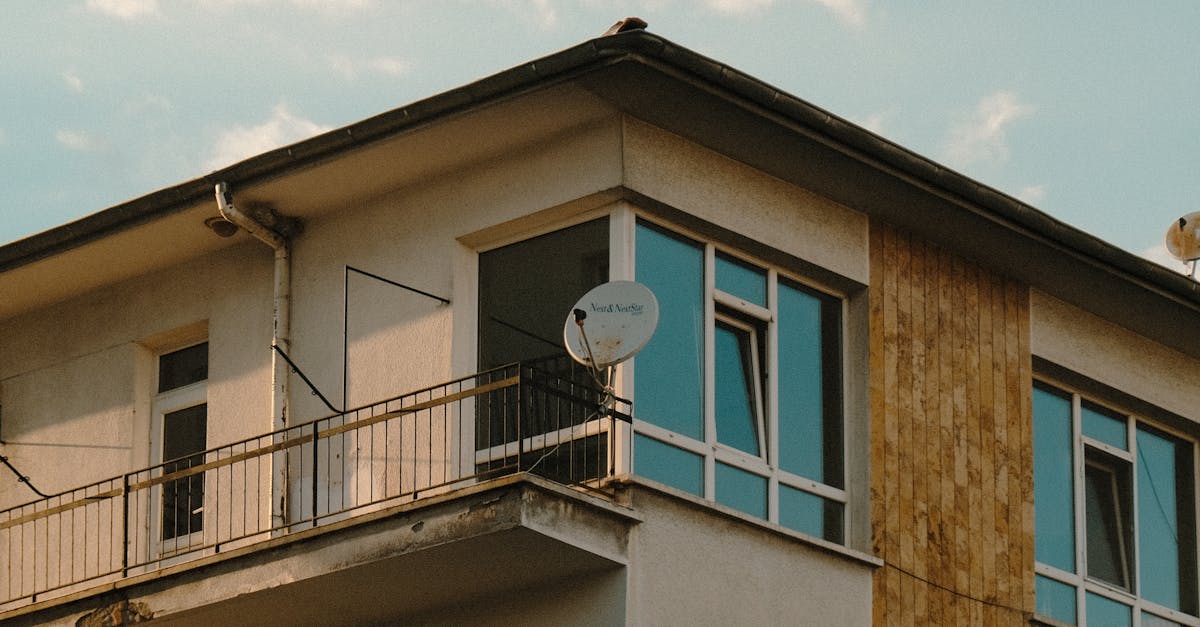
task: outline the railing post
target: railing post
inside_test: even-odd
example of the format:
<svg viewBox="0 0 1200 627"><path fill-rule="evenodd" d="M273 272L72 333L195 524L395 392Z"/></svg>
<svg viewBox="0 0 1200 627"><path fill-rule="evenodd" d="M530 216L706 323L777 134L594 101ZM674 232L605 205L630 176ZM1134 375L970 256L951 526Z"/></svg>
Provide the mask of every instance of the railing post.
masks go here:
<svg viewBox="0 0 1200 627"><path fill-rule="evenodd" d="M516 427L518 448L517 455L517 470L519 473L522 469L523 447L522 422L525 416L524 399L524 389L526 385L525 369L522 364L517 363L518 374L517 378L518 382L516 392Z"/></svg>
<svg viewBox="0 0 1200 627"><path fill-rule="evenodd" d="M316 527L318 523L318 496L319 492L318 487L318 462L319 458L318 451L318 429L319 419L312 422L312 470L311 485L312 519L312 526ZM343 415L343 424L344 422L344 413Z"/></svg>
<svg viewBox="0 0 1200 627"><path fill-rule="evenodd" d="M122 525L122 576L127 578L129 567L129 519L130 515L129 510L129 473L125 473L122 477L122 502L123 506Z"/></svg>

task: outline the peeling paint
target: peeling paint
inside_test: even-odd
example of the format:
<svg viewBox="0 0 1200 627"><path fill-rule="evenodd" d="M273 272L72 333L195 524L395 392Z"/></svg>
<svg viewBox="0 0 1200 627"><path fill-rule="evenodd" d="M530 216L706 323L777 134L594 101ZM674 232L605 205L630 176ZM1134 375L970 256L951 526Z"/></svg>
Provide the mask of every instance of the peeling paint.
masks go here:
<svg viewBox="0 0 1200 627"><path fill-rule="evenodd" d="M132 602L124 599L113 604L98 608L78 619L75 623L76 627L107 627L140 623L149 621L154 618L154 613L146 603L136 601Z"/></svg>

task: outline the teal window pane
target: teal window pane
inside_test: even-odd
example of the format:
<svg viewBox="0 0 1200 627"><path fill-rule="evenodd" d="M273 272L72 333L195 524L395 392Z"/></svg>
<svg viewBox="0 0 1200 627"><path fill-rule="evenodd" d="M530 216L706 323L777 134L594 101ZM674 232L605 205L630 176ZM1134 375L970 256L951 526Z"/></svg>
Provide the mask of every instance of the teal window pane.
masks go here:
<svg viewBox="0 0 1200 627"><path fill-rule="evenodd" d="M703 457L639 434L634 435L634 472L638 475L679 489L703 497Z"/></svg>
<svg viewBox="0 0 1200 627"><path fill-rule="evenodd" d="M767 518L767 479L749 472L719 462L715 464L716 502L761 518Z"/></svg>
<svg viewBox="0 0 1200 627"><path fill-rule="evenodd" d="M1141 623L1142 627L1182 627L1182 624L1143 611L1141 614Z"/></svg>
<svg viewBox="0 0 1200 627"><path fill-rule="evenodd" d="M1081 429L1084 435L1123 450L1128 450L1128 445L1126 427L1126 420L1089 403L1083 402L1081 408Z"/></svg>
<svg viewBox="0 0 1200 627"><path fill-rule="evenodd" d="M841 438L834 442L826 430L823 372L822 303L819 298L781 282L778 288L778 345L779 463L783 470L821 482L840 486L840 477L825 477L826 453L840 459ZM840 423L840 412L835 419Z"/></svg>
<svg viewBox="0 0 1200 627"><path fill-rule="evenodd" d="M779 489L779 523L783 526L837 543L843 542L843 520L844 508L843 504L825 499L816 495L780 484Z"/></svg>
<svg viewBox="0 0 1200 627"><path fill-rule="evenodd" d="M1088 592L1086 596L1086 624L1090 627L1132 627L1132 612L1130 607L1107 598Z"/></svg>
<svg viewBox="0 0 1200 627"><path fill-rule="evenodd" d="M1071 572L1075 572L1074 515L1073 504L1071 402L1069 398L1050 388L1037 385L1033 392L1034 431L1035 543L1035 554L1037 561Z"/></svg>
<svg viewBox="0 0 1200 627"><path fill-rule="evenodd" d="M1196 610L1195 581L1195 558L1193 498L1191 487L1192 468L1191 449L1186 443L1151 429L1139 426L1136 434L1137 446L1138 530L1141 567L1140 596L1163 606L1192 613Z"/></svg>
<svg viewBox="0 0 1200 627"><path fill-rule="evenodd" d="M767 278L764 270L726 256L718 254L715 261L715 285L717 289L728 293L760 306L766 307Z"/></svg>
<svg viewBox="0 0 1200 627"><path fill-rule="evenodd" d="M718 441L753 455L760 456L758 435L760 414L756 388L761 389L752 348L753 337L749 331L719 322L714 331L715 373L715 410Z"/></svg>
<svg viewBox="0 0 1200 627"><path fill-rule="evenodd" d="M784 485L779 485L779 523L783 526L814 536L824 537L824 498Z"/></svg>
<svg viewBox="0 0 1200 627"><path fill-rule="evenodd" d="M703 355L704 299L703 282L704 258L702 247L651 226L639 223L636 238L636 278L654 293L659 303L659 324L652 338L636 359L635 410L638 418L703 441Z"/></svg>
<svg viewBox="0 0 1200 627"><path fill-rule="evenodd" d="M1076 591L1074 587L1049 578L1038 575L1036 579L1036 609L1038 614L1070 624L1077 624Z"/></svg>

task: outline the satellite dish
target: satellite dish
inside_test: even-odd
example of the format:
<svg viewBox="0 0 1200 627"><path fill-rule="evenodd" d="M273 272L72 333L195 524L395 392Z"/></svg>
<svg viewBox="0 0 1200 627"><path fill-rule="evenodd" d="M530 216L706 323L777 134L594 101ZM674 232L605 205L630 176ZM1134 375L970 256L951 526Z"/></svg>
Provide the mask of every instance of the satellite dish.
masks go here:
<svg viewBox="0 0 1200 627"><path fill-rule="evenodd" d="M614 281L597 286L581 297L567 317L563 330L564 343L571 357L581 364L598 368L607 368L631 358L649 342L658 322L658 303L653 293L642 284L631 281Z"/></svg>
<svg viewBox="0 0 1200 627"><path fill-rule="evenodd" d="M1200 259L1200 212L1195 212L1184 216L1175 221L1168 230L1165 237L1165 243L1168 250L1174 257L1186 263Z"/></svg>

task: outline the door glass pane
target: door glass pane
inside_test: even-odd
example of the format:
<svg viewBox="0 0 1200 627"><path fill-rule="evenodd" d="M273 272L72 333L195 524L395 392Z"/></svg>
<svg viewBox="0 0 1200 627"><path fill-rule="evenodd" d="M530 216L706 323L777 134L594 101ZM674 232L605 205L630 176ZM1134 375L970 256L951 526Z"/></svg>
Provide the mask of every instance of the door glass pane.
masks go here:
<svg viewBox="0 0 1200 627"><path fill-rule="evenodd" d="M638 223L636 238L636 278L654 293L659 303L659 324L653 336L645 348L635 359L635 416L697 440L703 440L703 406L704 254L701 246L644 223Z"/></svg>
<svg viewBox="0 0 1200 627"><path fill-rule="evenodd" d="M1132 627L1132 613L1130 607L1113 600L1091 593L1086 593L1086 615L1087 625L1092 626L1115 627Z"/></svg>
<svg viewBox="0 0 1200 627"><path fill-rule="evenodd" d="M1061 621L1068 624L1075 624L1077 620L1076 599L1076 591L1075 587L1038 575L1036 579L1036 609L1038 614Z"/></svg>
<svg viewBox="0 0 1200 627"><path fill-rule="evenodd" d="M1081 406L1082 433L1087 436L1122 450L1128 450L1126 419L1100 407L1084 401Z"/></svg>
<svg viewBox="0 0 1200 627"><path fill-rule="evenodd" d="M1128 475L1124 462L1113 460L1094 461L1089 459L1085 469L1085 483L1087 575L1131 591L1130 555L1132 550L1131 543Z"/></svg>
<svg viewBox="0 0 1200 627"><path fill-rule="evenodd" d="M1190 488L1192 473L1191 447L1186 443L1154 430L1139 426L1136 436L1137 444L1138 529L1141 566L1140 596L1158 604L1177 610L1195 612L1195 552L1194 497Z"/></svg>
<svg viewBox="0 0 1200 627"><path fill-rule="evenodd" d="M715 288L741 298L751 303L766 307L766 272L762 269L718 253L715 263Z"/></svg>
<svg viewBox="0 0 1200 627"><path fill-rule="evenodd" d="M760 518L767 518L767 478L718 462L715 466L716 494L717 502Z"/></svg>
<svg viewBox="0 0 1200 627"><path fill-rule="evenodd" d="M202 464L204 460L203 452L206 448L206 405L202 404L163 415L163 476ZM162 539L166 540L202 530L204 494L204 479L203 472L164 483L162 489Z"/></svg>
<svg viewBox="0 0 1200 627"><path fill-rule="evenodd" d="M639 434L634 435L634 472L638 475L679 489L703 497L703 457Z"/></svg>
<svg viewBox="0 0 1200 627"><path fill-rule="evenodd" d="M758 442L759 416L756 388L760 387L752 346L755 339L749 331L719 321L715 330L715 398L718 441L756 456L760 455Z"/></svg>
<svg viewBox="0 0 1200 627"><path fill-rule="evenodd" d="M1071 403L1069 399L1050 389L1037 385L1033 391L1034 437L1035 537L1035 560L1069 572L1075 572L1074 515L1073 503Z"/></svg>

